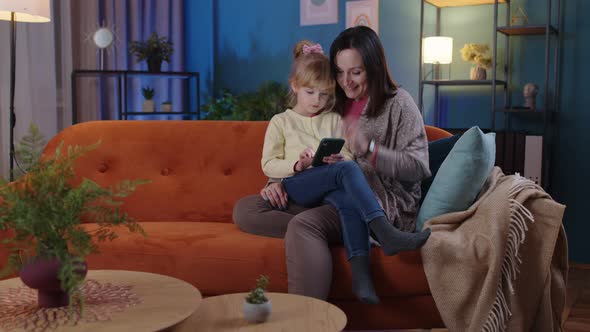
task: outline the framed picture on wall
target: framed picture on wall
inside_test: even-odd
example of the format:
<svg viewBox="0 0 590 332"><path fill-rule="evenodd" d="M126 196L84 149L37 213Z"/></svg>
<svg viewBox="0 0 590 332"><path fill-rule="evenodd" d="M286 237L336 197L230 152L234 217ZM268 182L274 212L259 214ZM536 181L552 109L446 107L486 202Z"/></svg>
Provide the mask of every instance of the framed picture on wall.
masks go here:
<svg viewBox="0 0 590 332"><path fill-rule="evenodd" d="M379 5L379 0L362 0L360 1L350 1L346 3L346 28L357 26L361 25L370 27L372 29L378 34L379 22L379 17L378 13Z"/></svg>
<svg viewBox="0 0 590 332"><path fill-rule="evenodd" d="M338 0L300 0L300 25L303 26L309 25L330 24L338 23Z"/></svg>

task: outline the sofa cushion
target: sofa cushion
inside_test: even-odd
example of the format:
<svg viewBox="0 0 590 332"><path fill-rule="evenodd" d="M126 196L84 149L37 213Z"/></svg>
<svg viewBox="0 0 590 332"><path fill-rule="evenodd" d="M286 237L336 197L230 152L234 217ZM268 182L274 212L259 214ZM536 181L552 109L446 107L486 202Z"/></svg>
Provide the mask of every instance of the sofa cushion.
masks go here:
<svg viewBox="0 0 590 332"><path fill-rule="evenodd" d="M427 220L442 214L466 210L473 202L492 169L495 161L495 133L484 134L478 127L473 127L462 135L443 162L428 192L420 209L416 223L416 229L422 229Z"/></svg>
<svg viewBox="0 0 590 332"><path fill-rule="evenodd" d="M115 229L119 237L114 241L99 244L101 253L88 256L89 269L121 269L157 273L171 276L187 281L199 289L204 296L249 291L255 284L255 280L261 273L270 276L270 291L288 292L284 240L253 235L240 231L235 224L212 222L185 222L163 221L141 223L147 234L145 238L137 234L130 233L124 229ZM407 252L391 257L383 255L380 248L374 248L371 254L374 279L381 297L393 297L413 295L429 295L430 291L424 273L419 251ZM338 299L347 299L356 300L351 291L351 277L350 270L343 247L334 247L332 251L334 260L334 276L331 297ZM95 228L97 224L86 224L85 227Z"/></svg>
<svg viewBox="0 0 590 332"><path fill-rule="evenodd" d="M461 135L455 135L450 137L439 139L428 143L429 159L429 166L432 176L422 181L421 185L421 189L422 195L420 201L421 205L440 167L447 156L450 152Z"/></svg>

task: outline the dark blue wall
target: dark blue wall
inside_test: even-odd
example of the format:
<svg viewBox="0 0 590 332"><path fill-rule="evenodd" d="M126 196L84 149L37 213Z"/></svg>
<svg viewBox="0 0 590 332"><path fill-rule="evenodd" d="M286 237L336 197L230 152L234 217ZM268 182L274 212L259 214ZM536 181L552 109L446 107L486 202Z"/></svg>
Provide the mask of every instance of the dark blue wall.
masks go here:
<svg viewBox="0 0 590 332"><path fill-rule="evenodd" d="M236 92L253 91L263 81L274 80L286 83L292 56L292 47L299 39L309 39L319 42L327 52L330 43L345 26L345 0L339 1L339 22L335 24L299 27L299 1L258 0L254 1L232 0L187 0L186 62L190 70L198 70L203 74L202 90L207 97L224 87ZM557 143L554 149L554 174L552 183L554 199L567 205L564 221L569 240L571 260L590 264L590 242L584 239L590 230L583 204L586 199L586 188L590 186L590 177L584 166L590 163L590 156L583 144L590 142L590 130L586 129L590 120L590 100L583 81L590 75L590 64L581 58L590 52L590 24L584 18L590 11L590 0L563 0L563 44L560 61L560 108ZM388 63L394 79L418 99L419 27L420 1L380 0L380 36L386 50ZM454 37L454 51L450 74L451 79L468 78L471 65L462 60L459 51L464 43L492 43L493 5L444 9L441 13L441 34ZM441 99L443 114L442 125L449 127L468 127L474 125L490 127L490 89L481 87L444 88ZM512 70L511 100L514 105L522 104L522 86L527 82L542 83L544 44L542 37L517 37L510 40ZM522 4L532 24L542 22L545 6L542 0L522 0ZM425 35L434 35L434 11L431 6L426 6ZM424 95L426 123L432 123L432 89L426 89ZM443 77L449 77L449 66L442 66ZM503 52L504 44L501 36L499 53ZM500 10L500 18L505 18L505 12ZM502 96L499 92L497 101L502 103ZM541 103L543 90L536 102Z"/></svg>

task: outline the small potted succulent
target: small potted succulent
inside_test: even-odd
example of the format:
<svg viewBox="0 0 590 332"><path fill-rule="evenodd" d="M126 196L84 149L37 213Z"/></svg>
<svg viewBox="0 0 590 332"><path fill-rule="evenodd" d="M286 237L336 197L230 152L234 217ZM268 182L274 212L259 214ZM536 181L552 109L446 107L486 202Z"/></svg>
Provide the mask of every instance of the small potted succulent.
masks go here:
<svg viewBox="0 0 590 332"><path fill-rule="evenodd" d="M128 46L129 50L129 53L135 55L138 61L147 60L148 71L153 72L160 72L162 60L163 61L169 62L173 51L173 43L166 37L159 37L154 31L146 41L131 41Z"/></svg>
<svg viewBox="0 0 590 332"><path fill-rule="evenodd" d="M172 112L172 105L171 101L163 101L161 105L161 112Z"/></svg>
<svg viewBox="0 0 590 332"><path fill-rule="evenodd" d="M155 93L154 89L148 86L143 88L142 89L142 94L145 100L143 101L142 108L142 112L155 112L155 104L153 100L154 95Z"/></svg>
<svg viewBox="0 0 590 332"><path fill-rule="evenodd" d="M487 75L485 70L491 68L492 62L492 57L488 53L489 49L488 45L484 44L478 44L470 43L464 45L464 47L460 50L463 60L474 63L476 66L471 68L470 75L470 79L475 80L485 80Z"/></svg>
<svg viewBox="0 0 590 332"><path fill-rule="evenodd" d="M256 288L250 291L242 306L244 317L249 323L260 323L266 321L271 313L272 305L270 300L265 295L265 290L269 283L269 276L261 275L256 281Z"/></svg>

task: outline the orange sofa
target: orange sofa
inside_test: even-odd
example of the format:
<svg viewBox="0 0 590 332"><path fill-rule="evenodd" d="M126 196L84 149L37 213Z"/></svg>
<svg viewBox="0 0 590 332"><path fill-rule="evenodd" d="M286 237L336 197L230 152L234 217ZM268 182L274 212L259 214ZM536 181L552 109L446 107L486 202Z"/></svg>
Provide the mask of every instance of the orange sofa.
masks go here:
<svg viewBox="0 0 590 332"><path fill-rule="evenodd" d="M82 123L65 129L49 142L45 152L53 151L62 140L68 145L89 145L100 139L103 144L78 160L75 166L77 177L87 177L103 185L110 185L122 179L144 178L153 181L141 187L125 201L124 209L140 221L147 234L147 238L121 230L118 239L100 246L101 252L88 257L89 269L120 269L152 272L176 277L195 285L204 296L249 291L259 274L268 274L271 280L270 291L287 292L287 277L284 240L257 236L242 232L232 222L232 208L238 199L249 194L257 193L266 180L260 168L261 149L267 122L197 121L97 121ZM343 247L333 247L334 278L329 300L344 310L348 318L347 329L412 328L431 328L444 326L431 296L418 251L402 253L393 257L384 256L380 250L374 249L371 254L373 274L377 291L382 301L380 305L366 305L357 301L351 291L351 275ZM427 126L427 133L430 140L448 136L447 132Z"/></svg>

